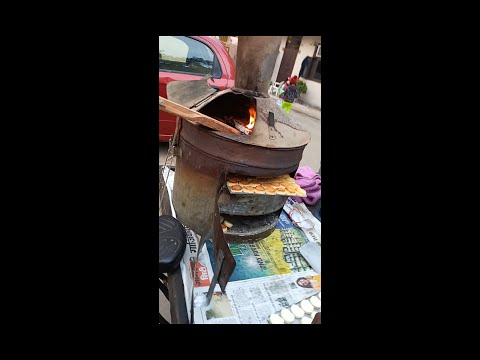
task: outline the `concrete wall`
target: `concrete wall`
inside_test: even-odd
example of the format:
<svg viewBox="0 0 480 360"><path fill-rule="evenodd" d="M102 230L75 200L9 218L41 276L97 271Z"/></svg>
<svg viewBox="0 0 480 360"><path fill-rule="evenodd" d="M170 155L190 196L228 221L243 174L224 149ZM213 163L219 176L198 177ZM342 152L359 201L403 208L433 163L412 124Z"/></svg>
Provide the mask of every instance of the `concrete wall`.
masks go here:
<svg viewBox="0 0 480 360"><path fill-rule="evenodd" d="M302 79L306 82L308 89L306 93L301 95L300 101L307 104L318 108L321 109L321 83L314 81Z"/></svg>
<svg viewBox="0 0 480 360"><path fill-rule="evenodd" d="M272 82L275 82L277 77L280 66L283 56L285 45L286 47L287 36L282 36L282 38L279 49L279 53L275 64L272 76Z"/></svg>
<svg viewBox="0 0 480 360"><path fill-rule="evenodd" d="M315 44L321 42L321 36L304 36L302 40L292 74L298 76L301 66L302 62L307 56L311 56L311 57L315 54L316 48ZM321 83L315 81L302 79L306 82L308 89L306 93L301 95L301 101L309 105L316 107L321 108Z"/></svg>
<svg viewBox="0 0 480 360"><path fill-rule="evenodd" d="M321 42L321 36L304 36L300 45L298 54L293 68L292 75L298 75L300 71L301 65L305 57L314 55L316 48L315 44ZM316 107L321 108L321 83L303 79L306 83L309 91L301 96L301 101L309 105ZM276 81L278 73L283 56L283 50L286 44L287 36L283 36L280 46L279 52L272 75L272 81Z"/></svg>
<svg viewBox="0 0 480 360"><path fill-rule="evenodd" d="M235 64L236 64L237 52L238 43L238 39L239 38L231 36L230 39L229 49L228 51Z"/></svg>
<svg viewBox="0 0 480 360"><path fill-rule="evenodd" d="M313 56L316 49L315 43L320 42L320 36L304 36L302 39L293 70L292 75L298 75L301 67L301 64L305 57L309 56Z"/></svg>

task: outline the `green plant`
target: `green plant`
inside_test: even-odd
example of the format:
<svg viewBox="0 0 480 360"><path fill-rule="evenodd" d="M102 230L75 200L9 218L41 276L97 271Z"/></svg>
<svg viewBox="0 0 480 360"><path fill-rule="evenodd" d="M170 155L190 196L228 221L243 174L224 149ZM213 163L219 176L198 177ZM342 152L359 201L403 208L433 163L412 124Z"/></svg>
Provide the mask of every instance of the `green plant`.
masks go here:
<svg viewBox="0 0 480 360"><path fill-rule="evenodd" d="M300 98L300 95L307 92L308 88L307 84L303 81L302 80L298 80L297 85L296 84L297 88Z"/></svg>

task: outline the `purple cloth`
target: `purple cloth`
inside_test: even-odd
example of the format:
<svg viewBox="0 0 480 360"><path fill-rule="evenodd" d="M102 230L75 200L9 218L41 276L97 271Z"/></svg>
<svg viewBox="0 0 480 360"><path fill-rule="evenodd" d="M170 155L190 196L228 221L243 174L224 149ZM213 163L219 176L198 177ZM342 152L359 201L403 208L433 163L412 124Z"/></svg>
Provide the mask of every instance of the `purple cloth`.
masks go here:
<svg viewBox="0 0 480 360"><path fill-rule="evenodd" d="M321 178L319 174L314 172L310 167L306 166L302 167L299 167L295 176L295 180L297 184L305 190L307 194L307 198L298 197L294 197L294 201L301 203L302 201L309 205L314 205L321 197Z"/></svg>

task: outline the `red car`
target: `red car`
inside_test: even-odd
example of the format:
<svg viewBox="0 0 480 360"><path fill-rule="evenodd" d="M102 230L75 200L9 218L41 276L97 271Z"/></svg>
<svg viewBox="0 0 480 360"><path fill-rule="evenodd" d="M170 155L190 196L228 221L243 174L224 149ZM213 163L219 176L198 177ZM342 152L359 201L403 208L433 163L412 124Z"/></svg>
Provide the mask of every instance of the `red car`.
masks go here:
<svg viewBox="0 0 480 360"><path fill-rule="evenodd" d="M159 95L163 97L167 98L166 89L167 84L171 81L182 80L198 80L208 74L212 76L208 81L211 87L221 90L234 87L235 73L235 64L225 48L220 41L212 37L206 36L159 36ZM159 141L168 141L175 131L176 117L163 111L159 111Z"/></svg>

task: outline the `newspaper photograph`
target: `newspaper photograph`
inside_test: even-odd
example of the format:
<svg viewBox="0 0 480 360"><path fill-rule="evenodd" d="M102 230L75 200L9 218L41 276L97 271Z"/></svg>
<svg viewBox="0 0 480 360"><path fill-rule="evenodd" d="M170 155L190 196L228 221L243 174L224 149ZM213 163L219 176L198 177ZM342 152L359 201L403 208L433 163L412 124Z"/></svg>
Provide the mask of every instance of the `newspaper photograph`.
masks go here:
<svg viewBox="0 0 480 360"><path fill-rule="evenodd" d="M264 239L251 243L228 244L236 263L235 269L229 281L235 281L268 276L287 274L295 272L308 270L312 268L299 252L299 248L307 242L308 240L301 230L295 227L283 210L279 221L273 233ZM207 247L211 260L213 260L213 245L212 241L207 241Z"/></svg>

